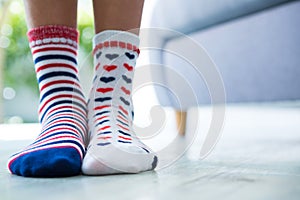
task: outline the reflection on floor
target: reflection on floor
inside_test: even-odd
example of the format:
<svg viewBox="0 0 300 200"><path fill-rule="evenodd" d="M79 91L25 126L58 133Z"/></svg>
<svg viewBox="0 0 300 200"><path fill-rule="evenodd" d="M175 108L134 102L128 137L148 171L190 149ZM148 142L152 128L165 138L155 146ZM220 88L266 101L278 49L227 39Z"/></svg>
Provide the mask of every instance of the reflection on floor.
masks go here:
<svg viewBox="0 0 300 200"><path fill-rule="evenodd" d="M131 199L141 200L164 199L235 199L239 200L258 199L296 199L300 198L300 108L299 103L289 103L287 104L257 105L243 105L227 106L225 123L221 137L212 153L203 160L198 159L204 134L209 126L210 108L191 109L188 116L187 134L185 138L176 137L174 121L171 116L173 112L167 109L165 113L168 121L158 135L152 137L152 141L145 141L160 153L172 144L167 153L160 154L161 163L157 171L131 175L120 175L93 177L81 176L56 179L46 179L26 178L10 175L6 169L6 161L9 155L29 143L28 139L34 138L34 132L38 131L38 125L0 125L0 200L29 199L62 199L66 200L87 199ZM192 134L191 127L192 122L199 124L199 131L195 140L190 140ZM187 146L190 141L194 142L186 153L182 156L183 146ZM22 140L11 140L18 136L23 135ZM193 116L198 110L200 114L198 118Z"/></svg>

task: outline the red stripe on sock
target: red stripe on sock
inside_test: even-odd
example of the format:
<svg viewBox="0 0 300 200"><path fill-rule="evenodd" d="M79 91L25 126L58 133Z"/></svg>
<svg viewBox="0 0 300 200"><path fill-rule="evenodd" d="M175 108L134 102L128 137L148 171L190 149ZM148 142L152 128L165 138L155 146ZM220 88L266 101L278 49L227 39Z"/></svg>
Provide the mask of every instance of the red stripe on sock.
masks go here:
<svg viewBox="0 0 300 200"><path fill-rule="evenodd" d="M117 47L118 45L118 41L110 41L110 46L113 47Z"/></svg>
<svg viewBox="0 0 300 200"><path fill-rule="evenodd" d="M55 124L69 122L67 123L74 124L81 129L82 132L85 132L85 128L80 124L74 120L66 119L60 119L58 120L54 120L52 123L48 124L44 127L43 126L43 130L42 131L47 129L49 127ZM77 135L80 136L81 136L81 134ZM66 116L68 115L64 115L62 116ZM58 117L60 116L55 116Z"/></svg>
<svg viewBox="0 0 300 200"><path fill-rule="evenodd" d="M83 127L76 122L75 121L75 120L68 119L64 118L66 119L57 119L50 123L51 124L45 124L47 125L43 127L42 132L51 126L55 124L61 124L65 123L70 124L75 124L81 128L83 131L84 129L84 127ZM73 130L77 133L78 132L77 129L75 129ZM69 115L62 115L65 116L71 116ZM59 117L58 115L57 117Z"/></svg>
<svg viewBox="0 0 300 200"><path fill-rule="evenodd" d="M133 48L132 44L128 43L127 44L127 49L129 50L133 50Z"/></svg>
<svg viewBox="0 0 300 200"><path fill-rule="evenodd" d="M37 140L42 138L47 135L53 132L60 130L68 130L73 132L77 135L80 136L80 133L75 129L68 127L60 127L58 128L54 128L49 130L42 134L37 137Z"/></svg>
<svg viewBox="0 0 300 200"><path fill-rule="evenodd" d="M81 97L69 94L60 94L62 95L57 95L52 97L45 102L44 101L43 105L39 110L39 114L40 114L46 105L55 99L64 98L69 98L76 99L82 102L80 103L83 103L83 105L85 104L85 100L82 98Z"/></svg>
<svg viewBox="0 0 300 200"><path fill-rule="evenodd" d="M58 108L50 109L46 115L45 113L44 122L47 122L48 118L48 116L49 116L54 112L58 110L67 108L73 110L75 110L79 112L84 116L87 117L85 111L79 108L72 106L59 106ZM44 126L44 123L43 124Z"/></svg>
<svg viewBox="0 0 300 200"><path fill-rule="evenodd" d="M107 129L111 127L112 126L106 126L99 128L97 131L99 132Z"/></svg>
<svg viewBox="0 0 300 200"><path fill-rule="evenodd" d="M131 130L121 125L117 124L119 127L127 131L129 131Z"/></svg>
<svg viewBox="0 0 300 200"><path fill-rule="evenodd" d="M59 84L69 84L79 86L77 87L81 88L79 84L73 81L67 80L59 80L55 81L52 81L43 85L40 89L40 92L44 90L46 88L52 85Z"/></svg>
<svg viewBox="0 0 300 200"><path fill-rule="evenodd" d="M120 104L119 108L121 111L127 115L128 115L128 113Z"/></svg>
<svg viewBox="0 0 300 200"><path fill-rule="evenodd" d="M95 55L97 51L103 48L103 47L107 48L108 47L119 47L125 49L131 50L135 52L139 55L140 53L140 51L138 47L134 45L130 44L132 43L127 43L120 41L105 41L107 42L97 44L93 50L93 55Z"/></svg>
<svg viewBox="0 0 300 200"><path fill-rule="evenodd" d="M109 47L109 41L105 41L103 44L104 47Z"/></svg>
<svg viewBox="0 0 300 200"><path fill-rule="evenodd" d="M94 122L96 122L108 117L109 116L102 116L102 117L95 119Z"/></svg>
<svg viewBox="0 0 300 200"><path fill-rule="evenodd" d="M119 45L121 48L126 48L126 43L125 42L121 42L120 40Z"/></svg>
<svg viewBox="0 0 300 200"><path fill-rule="evenodd" d="M47 114L45 115L44 119L47 119L48 116L52 114L51 113L61 109L71 109L71 110L73 109L79 112L84 116L87 117L85 112L83 112L83 110L73 106L59 106L59 107L49 110ZM45 121L46 123L46 120Z"/></svg>
<svg viewBox="0 0 300 200"><path fill-rule="evenodd" d="M62 63L50 63L52 64L48 64L41 66L37 68L36 73L40 72L42 70L55 67L62 67L71 69L77 73L78 73L78 72L77 68L71 65Z"/></svg>
<svg viewBox="0 0 300 200"><path fill-rule="evenodd" d="M126 140L131 140L133 139L121 136L117 136L120 138Z"/></svg>
<svg viewBox="0 0 300 200"><path fill-rule="evenodd" d="M49 139L43 140L39 142L34 144L35 145L30 146L30 148L38 146L41 144L45 143L52 140L66 138L70 138L78 140L80 138L78 138L74 136L57 136Z"/></svg>
<svg viewBox="0 0 300 200"><path fill-rule="evenodd" d="M98 106L93 109L95 110L99 110L110 107L110 105L104 105L102 106Z"/></svg>
<svg viewBox="0 0 300 200"><path fill-rule="evenodd" d="M57 114L53 116L50 118L48 118L49 121L54 118L63 116L70 117L74 117L74 116L79 119L80 119L83 123L86 119L79 115L68 111L66 110L63 111L65 112Z"/></svg>
<svg viewBox="0 0 300 200"><path fill-rule="evenodd" d="M128 120L124 118L120 115L116 116L124 122L124 123L128 124Z"/></svg>
<svg viewBox="0 0 300 200"><path fill-rule="evenodd" d="M75 55L76 57L77 53L75 50L67 48L61 47L44 47L46 48L42 48L32 51L32 54L39 53L37 52L52 51L62 51L69 52Z"/></svg>
<svg viewBox="0 0 300 200"><path fill-rule="evenodd" d="M105 139L103 140L108 139L113 138L110 136L101 136L96 139Z"/></svg>

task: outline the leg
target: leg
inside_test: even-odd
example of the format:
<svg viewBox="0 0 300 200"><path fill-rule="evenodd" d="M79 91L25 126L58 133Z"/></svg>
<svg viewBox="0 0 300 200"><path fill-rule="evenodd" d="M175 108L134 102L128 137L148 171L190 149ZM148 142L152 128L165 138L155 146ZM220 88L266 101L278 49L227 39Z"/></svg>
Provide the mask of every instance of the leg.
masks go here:
<svg viewBox="0 0 300 200"><path fill-rule="evenodd" d="M143 5L145 0L93 0L94 9L95 29L96 33L106 30L117 30L128 31L132 30L133 33L138 34L138 30L136 29L140 27Z"/></svg>
<svg viewBox="0 0 300 200"><path fill-rule="evenodd" d="M40 91L40 98L39 117L42 128L41 132L35 141L30 145L21 151L13 155L8 162L8 167L11 173L24 176L39 177L55 177L76 175L80 173L83 156L85 152L84 142L86 133L86 104L81 89L78 77L77 60L77 47L78 33L76 29L76 0L25 0L25 4L29 29L28 36L35 66L35 69Z"/></svg>
<svg viewBox="0 0 300 200"><path fill-rule="evenodd" d="M133 130L133 108L131 95L132 93L132 83L136 61L139 54L138 44L139 46L138 30L130 33L125 30L139 27L140 23L143 4L143 0L94 0L96 24L96 32L101 31L94 38L94 52L95 76L88 104L88 113L90 136L90 140L87 152L83 162L82 170L84 174L93 175L123 173L136 173L154 169L157 164L157 158L154 152L137 138Z"/></svg>
<svg viewBox="0 0 300 200"><path fill-rule="evenodd" d="M47 25L62 25L71 27L76 28L77 24L77 0L24 0L27 23L29 29L36 27Z"/></svg>

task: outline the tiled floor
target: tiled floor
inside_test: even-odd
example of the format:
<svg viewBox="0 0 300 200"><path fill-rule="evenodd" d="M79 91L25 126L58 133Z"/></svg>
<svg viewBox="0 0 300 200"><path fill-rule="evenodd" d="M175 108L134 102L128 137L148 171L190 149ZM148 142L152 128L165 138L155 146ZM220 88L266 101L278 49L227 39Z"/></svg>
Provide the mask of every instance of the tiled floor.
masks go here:
<svg viewBox="0 0 300 200"><path fill-rule="evenodd" d="M6 161L9 155L30 142L26 140L13 141L14 135L19 134L18 130L24 132L23 139L30 138L33 134L25 134L39 128L35 125L9 126L0 126L0 200L27 199L58 199L71 200L81 199L131 199L141 200L164 199L235 199L239 200L258 199L280 200L284 199L293 200L299 199L300 193L300 110L299 103L290 103L287 104L227 106L226 119L221 138L216 147L208 157L203 160L198 159L201 143L201 133L207 126L205 119L209 114L208 109L200 108L201 115L199 124L203 123L198 137L187 153L171 165L157 171L131 175L120 175L93 177L81 176L56 179L46 179L26 178L10 175L6 170ZM174 148L169 154L165 154L160 160L166 160L178 152L188 139L178 138L176 142L178 149ZM166 134L173 131L171 124L165 126L161 134ZM194 119L192 116L196 109L192 109L189 115L189 124ZM190 137L190 125L188 125L186 138ZM4 136L11 133L11 137Z"/></svg>

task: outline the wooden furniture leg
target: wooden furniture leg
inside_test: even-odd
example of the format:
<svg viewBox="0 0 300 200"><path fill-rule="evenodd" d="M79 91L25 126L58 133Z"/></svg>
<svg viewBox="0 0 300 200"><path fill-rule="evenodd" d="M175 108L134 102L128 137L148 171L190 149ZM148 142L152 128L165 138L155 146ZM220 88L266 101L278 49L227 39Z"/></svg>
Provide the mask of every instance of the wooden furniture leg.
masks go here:
<svg viewBox="0 0 300 200"><path fill-rule="evenodd" d="M185 111L181 111L177 110L176 113L176 120L177 128L179 135L184 136L185 134L186 124L186 120L187 112Z"/></svg>

